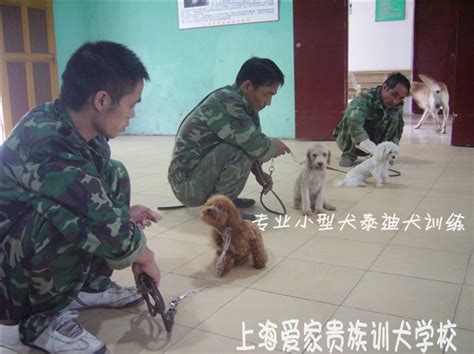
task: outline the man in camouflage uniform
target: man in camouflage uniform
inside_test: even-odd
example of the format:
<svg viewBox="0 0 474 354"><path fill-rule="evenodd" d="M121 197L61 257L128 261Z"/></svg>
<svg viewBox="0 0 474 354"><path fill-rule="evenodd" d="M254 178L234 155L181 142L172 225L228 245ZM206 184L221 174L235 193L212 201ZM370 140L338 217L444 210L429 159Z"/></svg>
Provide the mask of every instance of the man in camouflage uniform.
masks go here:
<svg viewBox="0 0 474 354"><path fill-rule="evenodd" d="M106 350L105 344L75 322L78 309L101 306L118 308L139 302L142 298L135 288L123 288L109 280L113 269L121 269L133 265L134 276L145 271L158 284L160 279L159 269L140 229L159 219L158 214L141 205L130 207L130 183L128 174L123 164L110 159L108 139L117 136L134 116L134 105L139 102L145 79L149 79L147 71L137 56L125 46L110 42L85 43L72 55L62 76L63 82L60 100L39 106L24 116L18 123L1 148L0 185L0 319L13 324L19 323L20 338L23 343L51 352L74 352L101 353Z"/></svg>
<svg viewBox="0 0 474 354"><path fill-rule="evenodd" d="M204 98L186 117L178 131L168 174L168 178L175 196L186 206L200 206L213 194L224 194L233 200L238 208L251 207L256 202L251 199L238 198L245 185L251 170L255 174L259 183L268 191L272 185L271 177L261 171L261 163L288 152L288 148L280 139L271 139L262 133L258 112L270 104L273 96L277 93L278 87L284 84L284 76L274 62L268 59L254 57L246 61L241 68L234 84L214 91ZM253 215L241 213L244 218L253 219Z"/></svg>
<svg viewBox="0 0 474 354"><path fill-rule="evenodd" d="M403 116L403 99L409 94L410 88L410 84L407 78L399 73L394 73L389 76L381 86L364 91L351 101L341 121L335 129L333 134L336 138L337 145L341 149L342 153L340 165L344 167L351 167L354 163L358 155L366 155L361 150L370 152L378 144L384 141L391 141L399 145L402 134L404 125Z"/></svg>

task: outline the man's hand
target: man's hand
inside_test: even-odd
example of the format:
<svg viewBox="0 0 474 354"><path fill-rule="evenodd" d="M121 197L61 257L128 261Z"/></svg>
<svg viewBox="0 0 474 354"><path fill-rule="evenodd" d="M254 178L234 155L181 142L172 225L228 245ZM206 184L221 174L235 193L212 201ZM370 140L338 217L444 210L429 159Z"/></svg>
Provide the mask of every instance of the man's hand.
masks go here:
<svg viewBox="0 0 474 354"><path fill-rule="evenodd" d="M253 161L252 171L255 176L258 183L264 188L262 193L266 194L272 189L273 185L273 181L271 176L263 171L261 163L257 161Z"/></svg>
<svg viewBox="0 0 474 354"><path fill-rule="evenodd" d="M142 205L135 205L130 207L129 214L130 220L138 225L142 229L151 225L152 222L157 222L161 219L161 215L158 213Z"/></svg>
<svg viewBox="0 0 474 354"><path fill-rule="evenodd" d="M146 248L146 249L137 259L132 266L132 270L134 275L135 281L137 284L138 277L141 273L145 273L150 276L151 279L155 282L157 287L159 287L161 276L159 268L154 258L154 253L150 249Z"/></svg>
<svg viewBox="0 0 474 354"><path fill-rule="evenodd" d="M273 157L277 157L286 153L290 153L290 148L279 139L273 139L273 142L276 144L277 148L276 155Z"/></svg>
<svg viewBox="0 0 474 354"><path fill-rule="evenodd" d="M378 146L369 139L367 139L359 143L358 147L362 150L369 153L372 153L374 149Z"/></svg>

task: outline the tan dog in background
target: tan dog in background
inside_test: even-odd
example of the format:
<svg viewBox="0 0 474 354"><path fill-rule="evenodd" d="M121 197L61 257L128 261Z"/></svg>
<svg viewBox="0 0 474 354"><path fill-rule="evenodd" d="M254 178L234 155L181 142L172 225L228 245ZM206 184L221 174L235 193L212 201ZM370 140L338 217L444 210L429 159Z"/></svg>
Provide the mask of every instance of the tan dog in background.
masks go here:
<svg viewBox="0 0 474 354"><path fill-rule="evenodd" d="M241 218L239 210L229 198L223 195L215 195L208 200L203 206L200 211L200 218L213 228L212 233L213 238L216 249L216 257L214 261L216 265L216 274L220 277L228 273L232 267L242 265L252 258L254 268L259 269L264 268L268 260L267 252L264 247L263 239L259 228L251 222ZM226 240L230 238L227 245Z"/></svg>
<svg viewBox="0 0 474 354"><path fill-rule="evenodd" d="M302 214L309 216L313 211L317 213L326 213L326 210L335 210L336 208L326 202L324 192L326 177L326 168L330 161L330 151L325 145L318 143L313 145L308 149L304 168L300 173L295 183L293 192L294 196L294 209L302 209Z"/></svg>
<svg viewBox="0 0 474 354"><path fill-rule="evenodd" d="M417 75L423 82L412 81L411 90L411 95L419 107L424 110L423 114L419 121L414 127L414 129L418 129L426 118L430 115L434 118L437 127L444 135L446 132L446 126L449 114L449 93L446 85L442 82L438 82L431 78L422 74ZM442 123L438 116L438 113L441 108L443 111L443 118Z"/></svg>

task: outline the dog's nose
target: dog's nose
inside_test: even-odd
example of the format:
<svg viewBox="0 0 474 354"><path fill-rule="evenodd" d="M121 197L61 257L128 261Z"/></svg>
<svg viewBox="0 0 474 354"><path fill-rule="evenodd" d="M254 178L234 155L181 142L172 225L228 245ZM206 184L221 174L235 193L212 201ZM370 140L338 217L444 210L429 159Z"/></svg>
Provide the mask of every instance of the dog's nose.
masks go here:
<svg viewBox="0 0 474 354"><path fill-rule="evenodd" d="M318 162L317 165L319 166L323 166L323 162Z"/></svg>

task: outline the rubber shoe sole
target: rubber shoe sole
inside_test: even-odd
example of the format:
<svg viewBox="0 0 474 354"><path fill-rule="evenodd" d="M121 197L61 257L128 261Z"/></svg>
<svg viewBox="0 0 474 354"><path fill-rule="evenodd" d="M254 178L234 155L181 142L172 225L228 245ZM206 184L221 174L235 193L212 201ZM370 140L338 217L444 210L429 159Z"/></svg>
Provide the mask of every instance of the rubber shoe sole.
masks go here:
<svg viewBox="0 0 474 354"><path fill-rule="evenodd" d="M255 200L246 198L237 198L233 200L233 201L237 208L249 208L255 205Z"/></svg>
<svg viewBox="0 0 474 354"><path fill-rule="evenodd" d="M241 218L245 220L253 221L257 220L256 216L253 214L246 213L240 212Z"/></svg>
<svg viewBox="0 0 474 354"><path fill-rule="evenodd" d="M339 163L339 166L344 167L350 167L354 166L355 162L348 158L342 158Z"/></svg>

